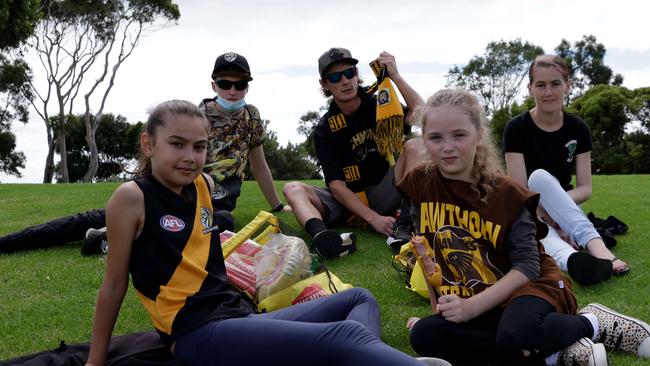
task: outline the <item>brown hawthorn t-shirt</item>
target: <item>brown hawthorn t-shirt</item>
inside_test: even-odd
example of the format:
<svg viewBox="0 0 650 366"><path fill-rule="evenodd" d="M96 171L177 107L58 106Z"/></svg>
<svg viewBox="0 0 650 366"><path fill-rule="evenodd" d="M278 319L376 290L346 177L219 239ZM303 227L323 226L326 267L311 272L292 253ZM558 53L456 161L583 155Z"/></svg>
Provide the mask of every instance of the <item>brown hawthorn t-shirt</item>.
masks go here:
<svg viewBox="0 0 650 366"><path fill-rule="evenodd" d="M525 207L535 217L539 195L529 191L507 176L498 176L494 183L494 188L486 203L482 203L468 182L447 179L440 175L436 167L421 165L408 173L397 186L410 198L419 214L419 221L414 228L429 241L434 252L435 261L440 265L442 273L442 285L435 289L438 295L453 294L467 298L479 293L495 283L511 269L505 246L512 225ZM545 299L561 313L576 313L576 302L572 292L571 283L564 275L551 257L544 253L541 244L537 240L537 247L540 252L539 258L540 274L536 280L529 282L513 292L508 301L520 296L531 295ZM538 228L536 239L540 239L546 235L546 227L535 219Z"/></svg>

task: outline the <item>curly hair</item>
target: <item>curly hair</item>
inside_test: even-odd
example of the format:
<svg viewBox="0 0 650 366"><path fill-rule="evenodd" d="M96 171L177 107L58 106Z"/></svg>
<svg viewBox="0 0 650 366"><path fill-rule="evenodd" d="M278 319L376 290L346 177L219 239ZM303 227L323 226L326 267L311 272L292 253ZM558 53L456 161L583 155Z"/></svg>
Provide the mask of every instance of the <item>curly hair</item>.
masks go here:
<svg viewBox="0 0 650 366"><path fill-rule="evenodd" d="M423 132L426 127L427 120L426 116L429 111L435 108L442 107L452 107L467 115L478 133L480 133L481 137L478 142L476 148L471 175L472 179L471 188L478 196L483 203L487 203L487 199L493 190L495 177L503 174L502 163L492 138L488 127L487 127L483 108L474 94L468 91L461 89L444 89L437 92L428 98L427 102L423 105L418 106L414 112L414 119L421 125ZM430 169L435 169L432 160L429 165Z"/></svg>

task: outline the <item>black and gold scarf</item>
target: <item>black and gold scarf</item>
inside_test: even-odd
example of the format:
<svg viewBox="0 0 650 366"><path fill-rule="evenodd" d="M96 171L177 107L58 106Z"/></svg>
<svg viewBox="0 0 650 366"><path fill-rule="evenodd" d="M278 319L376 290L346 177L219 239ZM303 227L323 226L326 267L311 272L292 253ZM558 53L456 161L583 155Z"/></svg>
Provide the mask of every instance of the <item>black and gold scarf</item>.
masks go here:
<svg viewBox="0 0 650 366"><path fill-rule="evenodd" d="M374 60L369 64L378 80L368 88L368 95L377 91L376 123L375 140L379 153L385 157L391 167L395 165L395 161L403 149L404 119L404 113L399 99L385 68L379 64L378 60Z"/></svg>

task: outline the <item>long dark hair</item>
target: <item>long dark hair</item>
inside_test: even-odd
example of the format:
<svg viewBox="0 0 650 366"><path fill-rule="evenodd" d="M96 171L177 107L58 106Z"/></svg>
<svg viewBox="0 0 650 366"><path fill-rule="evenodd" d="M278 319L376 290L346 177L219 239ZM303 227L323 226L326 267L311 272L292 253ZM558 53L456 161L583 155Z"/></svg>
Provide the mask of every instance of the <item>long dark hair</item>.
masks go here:
<svg viewBox="0 0 650 366"><path fill-rule="evenodd" d="M202 109L190 102L182 100L171 100L159 104L151 111L147 120L143 127L142 133L147 133L151 138L155 138L157 129L165 124L165 121L174 116L182 115L199 118L205 121L207 127L207 120ZM140 147L138 159L138 164L135 170L130 173L136 176L140 176L151 175L151 161L150 157L146 156Z"/></svg>

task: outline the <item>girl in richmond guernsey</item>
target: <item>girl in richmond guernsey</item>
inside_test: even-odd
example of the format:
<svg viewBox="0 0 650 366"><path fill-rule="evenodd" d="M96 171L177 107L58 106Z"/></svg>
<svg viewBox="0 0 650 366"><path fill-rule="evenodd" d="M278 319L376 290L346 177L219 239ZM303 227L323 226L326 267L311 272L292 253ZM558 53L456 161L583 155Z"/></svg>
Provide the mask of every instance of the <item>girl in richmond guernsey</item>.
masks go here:
<svg viewBox="0 0 650 366"><path fill-rule="evenodd" d="M500 165L488 133L483 126L483 109L474 95L462 90L442 90L432 95L420 111L424 142L431 159L411 171L398 185L410 198L420 216L415 222L416 230L429 242L433 250L437 273L427 273L431 281L429 288L434 314L421 319L410 318L407 325L411 330L411 345L418 354L444 358L455 364L480 364L489 362L517 364L607 365L606 347L632 352L644 357L650 357L650 327L644 322L621 315L599 304L589 304L576 315L576 301L571 289L571 283L550 257L544 253L538 240L546 235L546 227L535 216L539 196L500 172Z"/></svg>
<svg viewBox="0 0 650 366"><path fill-rule="evenodd" d="M358 288L270 313L256 314L240 294L229 289L218 235L211 222L212 210L209 178L201 173L205 162L209 125L202 111L191 103L183 101L168 101L157 106L149 116L140 140L142 157L134 181L119 186L107 204L106 215L108 239L111 243L104 280L98 296L87 365L103 365L113 327L128 285L129 272L138 296L163 340L179 360L191 365L336 365L444 365L444 361L433 359L417 360L379 341L379 312L377 303L368 291Z"/></svg>

